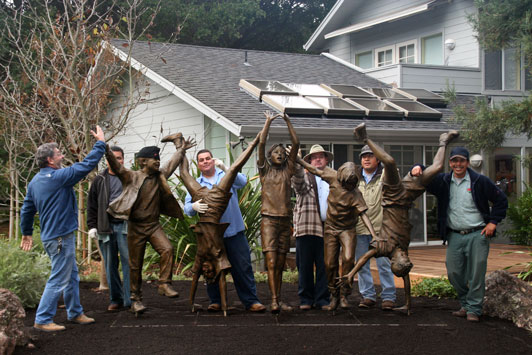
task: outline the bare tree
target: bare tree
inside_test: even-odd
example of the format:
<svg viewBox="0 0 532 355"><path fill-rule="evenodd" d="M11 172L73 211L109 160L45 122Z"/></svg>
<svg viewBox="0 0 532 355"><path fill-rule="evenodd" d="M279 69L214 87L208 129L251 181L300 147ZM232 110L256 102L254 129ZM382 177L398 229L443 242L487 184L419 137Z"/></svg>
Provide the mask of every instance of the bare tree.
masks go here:
<svg viewBox="0 0 532 355"><path fill-rule="evenodd" d="M121 130L127 122L130 114L148 92L136 92L134 84L123 90L123 83L143 80L141 75L130 67L130 55L134 40L146 34L147 27L138 29L140 19L148 10L152 15L152 21L159 8L142 7L142 0L103 1L99 0L27 0L4 4L4 30L2 39L11 49L10 55L0 62L0 131L5 142L9 163L6 173L10 183L10 239L17 235L18 213L20 202L30 178L36 170L33 164L33 153L40 144L51 141L59 142L69 162L81 161L94 145L89 130L106 119L106 135L109 140ZM87 256L86 248L85 193L87 189L87 180L79 184L79 225L78 244L83 250L83 257ZM112 38L124 38L128 43L121 50L126 54L127 58L116 58L108 41ZM110 102L120 97L120 105L113 105L113 115L108 114Z"/></svg>

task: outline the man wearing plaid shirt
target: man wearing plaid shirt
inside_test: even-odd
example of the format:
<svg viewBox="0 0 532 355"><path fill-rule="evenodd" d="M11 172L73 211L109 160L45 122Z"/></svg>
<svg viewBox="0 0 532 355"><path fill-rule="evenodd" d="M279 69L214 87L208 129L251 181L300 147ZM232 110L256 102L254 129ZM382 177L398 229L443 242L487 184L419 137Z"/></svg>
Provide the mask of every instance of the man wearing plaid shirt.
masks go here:
<svg viewBox="0 0 532 355"><path fill-rule="evenodd" d="M298 268L299 280L298 292L300 299L300 310L309 310L313 307L320 309L328 305L330 296L327 286L327 278L325 273L324 258L323 226L326 216L329 185L319 177L304 170L301 165L297 164L297 172L292 178L292 186L296 194L296 204L293 215L294 236L296 237L296 263ZM309 153L302 159L319 169L323 169L327 164L333 160L333 154L327 151L320 145L313 145ZM316 277L314 277L314 267L316 271Z"/></svg>

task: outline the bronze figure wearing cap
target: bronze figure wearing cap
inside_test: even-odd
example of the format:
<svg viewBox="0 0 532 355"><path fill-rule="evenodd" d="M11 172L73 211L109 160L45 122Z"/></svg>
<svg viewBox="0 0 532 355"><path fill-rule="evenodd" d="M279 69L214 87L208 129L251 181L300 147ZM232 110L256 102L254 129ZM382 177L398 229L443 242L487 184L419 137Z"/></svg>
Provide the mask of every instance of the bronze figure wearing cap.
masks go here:
<svg viewBox="0 0 532 355"><path fill-rule="evenodd" d="M176 144L177 150L166 164L160 168L159 147L144 147L136 157L141 170L136 171L130 170L119 164L112 152L107 148L106 157L111 169L116 173L123 185L123 193L109 205L108 212L116 218L128 220L128 242L130 269L130 283L132 304L131 311L137 314L142 313L146 308L142 303L142 294L141 290L142 278L142 270L145 247L148 241L160 255L160 272L158 294L176 298L179 294L171 288L172 271L174 262L173 249L159 222L160 213L182 219L183 213L168 184L167 180L179 165L185 155L186 150L194 146L195 142L190 139L184 140L180 132L163 138L162 142L172 141Z"/></svg>

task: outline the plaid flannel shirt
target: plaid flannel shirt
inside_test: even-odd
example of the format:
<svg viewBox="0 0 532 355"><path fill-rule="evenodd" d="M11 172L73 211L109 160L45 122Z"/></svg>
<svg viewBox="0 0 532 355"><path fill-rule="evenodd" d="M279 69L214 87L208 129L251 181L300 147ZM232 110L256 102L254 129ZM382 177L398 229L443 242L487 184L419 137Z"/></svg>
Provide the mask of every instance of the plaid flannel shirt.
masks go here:
<svg viewBox="0 0 532 355"><path fill-rule="evenodd" d="M293 213L293 226L294 236L297 237L307 235L311 235L323 237L323 223L321 220L316 199L317 190L315 191L310 181L310 173L305 173L303 168L298 163L297 166L296 172L292 179L292 186L296 194L296 204Z"/></svg>

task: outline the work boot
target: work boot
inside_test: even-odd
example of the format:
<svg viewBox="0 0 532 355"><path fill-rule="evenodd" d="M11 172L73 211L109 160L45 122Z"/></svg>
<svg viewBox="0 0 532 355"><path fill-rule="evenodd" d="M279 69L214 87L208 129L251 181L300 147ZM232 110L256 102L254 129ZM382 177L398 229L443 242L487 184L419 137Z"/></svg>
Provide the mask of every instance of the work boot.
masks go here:
<svg viewBox="0 0 532 355"><path fill-rule="evenodd" d="M165 283L164 284L160 284L158 288L158 293L159 295L163 295L170 298L175 298L179 296L179 293L172 288L169 284Z"/></svg>
<svg viewBox="0 0 532 355"><path fill-rule="evenodd" d="M83 313L70 321L72 322L84 325L93 323L96 321L92 318L88 317L84 314Z"/></svg>
<svg viewBox="0 0 532 355"><path fill-rule="evenodd" d="M444 146L448 145L451 141L459 136L459 132L455 130L451 130L449 131L441 134L439 140L439 146Z"/></svg>
<svg viewBox="0 0 532 355"><path fill-rule="evenodd" d="M141 301L135 300L134 300L131 305L130 311L134 313L141 313L145 311L148 308L144 306Z"/></svg>
<svg viewBox="0 0 532 355"><path fill-rule="evenodd" d="M39 330L47 332L62 331L66 329L65 326L59 325L52 322L53 323L43 324L34 323L34 328Z"/></svg>
<svg viewBox="0 0 532 355"><path fill-rule="evenodd" d="M340 307L343 309L348 309L350 308L349 303L346 296L344 295L343 294L340 298Z"/></svg>
<svg viewBox="0 0 532 355"><path fill-rule="evenodd" d="M463 308L461 308L457 311L452 312L452 315L456 317L466 317L467 315L467 311Z"/></svg>
<svg viewBox="0 0 532 355"><path fill-rule="evenodd" d="M374 300L367 298L363 298L365 299L361 300L358 306L360 308L367 308L365 309L375 306L376 302Z"/></svg>

